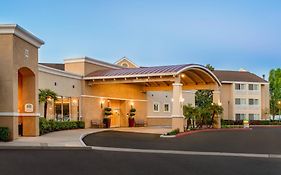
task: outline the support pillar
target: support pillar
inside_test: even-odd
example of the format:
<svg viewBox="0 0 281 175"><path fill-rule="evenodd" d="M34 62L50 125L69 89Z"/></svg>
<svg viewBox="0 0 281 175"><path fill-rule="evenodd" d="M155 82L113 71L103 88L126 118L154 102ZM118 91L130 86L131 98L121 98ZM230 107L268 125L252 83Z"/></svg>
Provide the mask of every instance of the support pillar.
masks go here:
<svg viewBox="0 0 281 175"><path fill-rule="evenodd" d="M213 91L213 103L220 105L221 105L220 96L220 91ZM214 128L219 129L221 128L221 117L220 115L216 115L214 118L215 123L213 124Z"/></svg>
<svg viewBox="0 0 281 175"><path fill-rule="evenodd" d="M175 81L177 82L173 83L173 91L172 112L172 128L173 130L178 128L182 133L184 130L184 118L183 114L182 97L182 83L181 85L180 81Z"/></svg>

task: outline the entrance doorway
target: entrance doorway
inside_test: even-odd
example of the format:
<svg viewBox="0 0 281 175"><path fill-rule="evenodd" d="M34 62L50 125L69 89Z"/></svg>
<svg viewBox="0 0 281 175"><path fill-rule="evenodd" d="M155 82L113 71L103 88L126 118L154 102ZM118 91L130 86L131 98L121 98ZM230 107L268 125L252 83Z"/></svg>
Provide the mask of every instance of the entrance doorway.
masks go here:
<svg viewBox="0 0 281 175"><path fill-rule="evenodd" d="M120 121L121 123L120 118L120 108L119 108L112 109L113 113L112 111L111 122L111 127L120 127Z"/></svg>

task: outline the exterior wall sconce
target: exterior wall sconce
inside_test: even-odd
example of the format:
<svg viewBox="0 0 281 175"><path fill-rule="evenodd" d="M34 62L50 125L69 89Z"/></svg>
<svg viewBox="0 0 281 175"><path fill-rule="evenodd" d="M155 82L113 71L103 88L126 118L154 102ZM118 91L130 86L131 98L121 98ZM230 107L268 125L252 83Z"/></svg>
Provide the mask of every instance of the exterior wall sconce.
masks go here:
<svg viewBox="0 0 281 175"><path fill-rule="evenodd" d="M102 109L104 105L104 100L101 100L100 103Z"/></svg>
<svg viewBox="0 0 281 175"><path fill-rule="evenodd" d="M131 109L132 108L134 107L134 102L130 102Z"/></svg>
<svg viewBox="0 0 281 175"><path fill-rule="evenodd" d="M181 98L180 101L181 102L183 103L185 99L183 98Z"/></svg>

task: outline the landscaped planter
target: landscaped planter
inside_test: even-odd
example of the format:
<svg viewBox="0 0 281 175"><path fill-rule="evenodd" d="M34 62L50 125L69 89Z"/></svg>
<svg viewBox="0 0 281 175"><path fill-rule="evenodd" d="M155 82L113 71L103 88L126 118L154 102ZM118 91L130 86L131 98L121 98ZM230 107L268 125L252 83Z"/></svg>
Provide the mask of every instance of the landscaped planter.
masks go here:
<svg viewBox="0 0 281 175"><path fill-rule="evenodd" d="M103 121L105 128L110 128L111 123L111 119L109 118L104 118Z"/></svg>
<svg viewBox="0 0 281 175"><path fill-rule="evenodd" d="M129 127L134 127L135 126L135 122L134 118L130 118L128 119L129 123Z"/></svg>

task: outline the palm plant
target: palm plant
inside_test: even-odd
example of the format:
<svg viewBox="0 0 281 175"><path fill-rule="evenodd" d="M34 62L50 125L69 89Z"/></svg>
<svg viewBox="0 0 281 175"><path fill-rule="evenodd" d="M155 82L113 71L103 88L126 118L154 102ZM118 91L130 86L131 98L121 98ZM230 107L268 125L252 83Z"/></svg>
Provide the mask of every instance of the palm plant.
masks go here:
<svg viewBox="0 0 281 175"><path fill-rule="evenodd" d="M213 124L214 123L214 119L216 115L221 115L223 112L223 107L222 106L215 103L213 103L209 106L209 110L211 114L211 123Z"/></svg>
<svg viewBox="0 0 281 175"><path fill-rule="evenodd" d="M48 101L49 99L53 99L55 102L57 99L57 94L53 91L49 89L39 89L39 103L44 103L44 118L46 118L47 114L47 109Z"/></svg>
<svg viewBox="0 0 281 175"><path fill-rule="evenodd" d="M200 117L200 112L198 107L194 107L190 104L186 105L184 105L183 108L183 114L185 117L187 123L186 124L188 129L191 124L192 124L192 128L196 127L195 126L196 117L197 119L199 115Z"/></svg>

